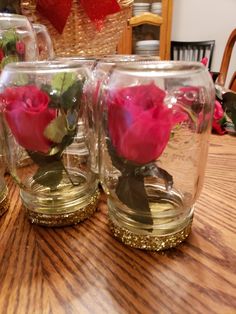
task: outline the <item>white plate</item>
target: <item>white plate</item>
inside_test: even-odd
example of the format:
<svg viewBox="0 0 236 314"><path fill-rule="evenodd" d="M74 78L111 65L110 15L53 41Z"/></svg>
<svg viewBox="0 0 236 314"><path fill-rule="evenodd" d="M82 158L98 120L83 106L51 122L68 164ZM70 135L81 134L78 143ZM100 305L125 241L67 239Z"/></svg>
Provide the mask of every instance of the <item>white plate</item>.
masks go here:
<svg viewBox="0 0 236 314"><path fill-rule="evenodd" d="M151 5L154 9L155 6L155 8L159 8L162 7L162 3L158 2L154 2L156 3L152 3Z"/></svg>
<svg viewBox="0 0 236 314"><path fill-rule="evenodd" d="M136 11L133 12L133 16L136 16L141 15L150 11L147 11L143 10L145 11L140 11L136 12Z"/></svg>
<svg viewBox="0 0 236 314"><path fill-rule="evenodd" d="M135 3L134 2L133 7L148 7L151 5L148 3Z"/></svg>
<svg viewBox="0 0 236 314"><path fill-rule="evenodd" d="M151 13L156 14L161 14L162 10L151 10Z"/></svg>
<svg viewBox="0 0 236 314"><path fill-rule="evenodd" d="M156 46L160 45L160 41L158 40L143 40L141 41L137 41L136 43L136 47L144 47L148 46L148 47L152 46L156 47Z"/></svg>
<svg viewBox="0 0 236 314"><path fill-rule="evenodd" d="M140 48L135 48L137 52L138 51L154 51L159 50L159 47L157 47L155 48L140 49L142 48L138 49Z"/></svg>

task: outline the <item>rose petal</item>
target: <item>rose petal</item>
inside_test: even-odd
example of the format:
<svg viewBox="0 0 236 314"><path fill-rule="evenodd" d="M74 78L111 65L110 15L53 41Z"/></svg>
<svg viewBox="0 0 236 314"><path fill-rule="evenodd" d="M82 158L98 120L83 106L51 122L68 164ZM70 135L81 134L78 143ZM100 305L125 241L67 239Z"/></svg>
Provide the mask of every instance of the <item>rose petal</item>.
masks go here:
<svg viewBox="0 0 236 314"><path fill-rule="evenodd" d="M56 116L56 110L50 109L48 107L49 99L48 95L35 86L22 86L18 87L6 88L4 92L1 96L5 105L5 112L4 112L6 120L17 142L23 147L28 150L46 153L48 152L52 144L44 135L44 131L46 127Z"/></svg>
<svg viewBox="0 0 236 314"><path fill-rule="evenodd" d="M153 110L144 112L127 130L123 135L120 140L119 146L116 147L119 154L124 158L139 164L142 164L150 162L158 158L161 154L169 141L170 133L172 127L171 118L171 110L165 108L157 113Z"/></svg>

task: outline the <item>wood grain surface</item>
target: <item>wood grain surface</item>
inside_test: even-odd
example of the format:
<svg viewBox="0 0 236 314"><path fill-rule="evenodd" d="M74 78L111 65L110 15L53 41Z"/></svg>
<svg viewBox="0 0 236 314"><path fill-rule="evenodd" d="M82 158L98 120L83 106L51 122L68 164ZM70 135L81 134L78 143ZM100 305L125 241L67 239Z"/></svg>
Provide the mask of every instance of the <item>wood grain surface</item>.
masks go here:
<svg viewBox="0 0 236 314"><path fill-rule="evenodd" d="M236 199L236 137L212 135L204 188L196 206L192 232L189 238L176 249L158 253L141 251L126 247L112 238L108 227L106 214L107 210L105 202L101 201L99 209L92 218L77 226L62 228L43 228L29 223L21 206L18 189L8 177L9 194L11 201L10 209L0 220L0 313L9 314L56 313L83 313L199 313L236 313L236 239L235 235Z"/></svg>

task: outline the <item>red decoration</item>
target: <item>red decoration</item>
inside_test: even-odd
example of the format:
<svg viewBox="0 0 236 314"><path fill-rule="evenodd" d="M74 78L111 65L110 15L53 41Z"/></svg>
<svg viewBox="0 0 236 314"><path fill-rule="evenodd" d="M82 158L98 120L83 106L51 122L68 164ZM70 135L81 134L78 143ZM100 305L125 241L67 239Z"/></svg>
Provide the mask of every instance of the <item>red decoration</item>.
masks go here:
<svg viewBox="0 0 236 314"><path fill-rule="evenodd" d="M72 0L37 0L37 4L36 8L38 12L48 19L51 23L58 31L60 33L62 33L66 23L68 17L71 11ZM98 29L100 29L103 21L107 15L116 13L120 11L120 7L117 0L80 0L81 5L88 16Z"/></svg>
<svg viewBox="0 0 236 314"><path fill-rule="evenodd" d="M120 11L120 7L117 1L118 0L96 0L98 1L92 0L80 0L81 5L88 16L95 25L99 28L101 27L101 23L106 17L108 15L116 13Z"/></svg>
<svg viewBox="0 0 236 314"><path fill-rule="evenodd" d="M66 23L68 17L71 11L72 1L73 0L38 0L36 8L38 12L48 19L51 23L58 31L60 33L62 33Z"/></svg>

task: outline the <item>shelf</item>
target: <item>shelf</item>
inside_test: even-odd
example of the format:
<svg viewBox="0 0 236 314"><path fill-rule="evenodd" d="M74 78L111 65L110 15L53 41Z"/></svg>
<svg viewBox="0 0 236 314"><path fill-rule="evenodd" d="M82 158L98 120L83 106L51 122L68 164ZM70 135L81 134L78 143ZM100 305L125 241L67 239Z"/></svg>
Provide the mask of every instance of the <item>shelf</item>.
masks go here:
<svg viewBox="0 0 236 314"><path fill-rule="evenodd" d="M163 22L163 17L160 16L149 12L147 12L140 15L131 17L128 22L130 26L135 27L144 24L150 24L156 26L161 25Z"/></svg>
<svg viewBox="0 0 236 314"><path fill-rule="evenodd" d="M156 26L156 30L155 39L160 40L160 48L159 53L161 60L169 60L170 56L170 40L171 32L172 12L173 0L162 0L161 15L155 14L150 12L146 12L136 16L132 16L132 7L130 10L130 16L127 21L127 25L123 33L117 48L117 52L120 54L132 54L135 40L134 36L135 28L140 27L143 25L150 25L150 27Z"/></svg>

